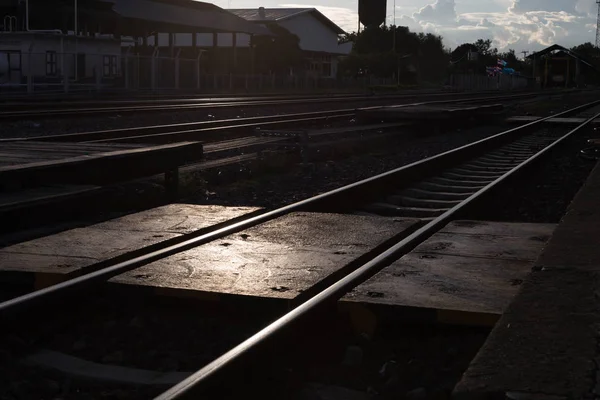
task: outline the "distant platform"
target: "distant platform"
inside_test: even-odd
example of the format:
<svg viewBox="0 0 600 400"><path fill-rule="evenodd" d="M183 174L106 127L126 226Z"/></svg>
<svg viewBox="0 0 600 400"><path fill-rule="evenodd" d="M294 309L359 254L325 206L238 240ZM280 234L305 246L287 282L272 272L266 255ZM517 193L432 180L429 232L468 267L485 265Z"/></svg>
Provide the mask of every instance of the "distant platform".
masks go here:
<svg viewBox="0 0 600 400"><path fill-rule="evenodd" d="M82 274L95 267L99 263L157 243L195 233L201 233L217 227L225 222L260 210L252 207L230 207L180 204L171 204L86 227L74 229L0 249L0 282L15 282L30 283L39 288Z"/></svg>
<svg viewBox="0 0 600 400"><path fill-rule="evenodd" d="M453 121L462 122L470 119L487 118L503 114L504 108L503 104L481 105L474 106L470 105L447 105L404 105L370 108L357 110L356 118L362 122L372 121L387 122L434 122Z"/></svg>
<svg viewBox="0 0 600 400"><path fill-rule="evenodd" d="M579 125L586 121L589 118L584 118L572 117L566 118L559 117L555 118L551 118L543 122L546 123L561 124L566 124ZM507 118L506 122L513 123L519 123L523 124L538 121L544 117L530 116L515 116L513 117ZM595 124L600 123L600 119L596 119L591 122Z"/></svg>
<svg viewBox="0 0 600 400"><path fill-rule="evenodd" d="M376 314L391 314L401 317L429 320L433 322L491 326L495 323L516 293L521 283L530 271L538 255L556 227L552 224L509 223L474 221L454 221L411 252L380 272L345 296L343 302L365 306Z"/></svg>

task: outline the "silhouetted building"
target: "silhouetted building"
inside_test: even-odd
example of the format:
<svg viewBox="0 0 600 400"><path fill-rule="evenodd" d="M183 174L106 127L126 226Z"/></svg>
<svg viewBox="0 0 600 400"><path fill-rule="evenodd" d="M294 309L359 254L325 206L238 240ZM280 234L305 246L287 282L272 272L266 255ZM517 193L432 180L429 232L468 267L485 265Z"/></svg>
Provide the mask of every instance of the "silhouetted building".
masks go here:
<svg viewBox="0 0 600 400"><path fill-rule="evenodd" d="M246 20L258 25L264 25L270 23L275 23L298 37L300 41L299 45L305 56L305 68L308 74L317 77L336 77L340 57L350 54L352 43L338 44L338 37L346 32L315 8L266 8L262 7L253 9L229 9L230 12ZM248 47L249 41L244 39L239 45Z"/></svg>

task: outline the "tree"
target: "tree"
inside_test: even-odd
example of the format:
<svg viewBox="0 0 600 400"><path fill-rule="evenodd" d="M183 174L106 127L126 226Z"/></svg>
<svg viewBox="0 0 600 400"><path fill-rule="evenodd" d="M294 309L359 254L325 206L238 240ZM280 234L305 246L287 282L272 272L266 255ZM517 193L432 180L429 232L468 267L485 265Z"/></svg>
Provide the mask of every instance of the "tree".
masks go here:
<svg viewBox="0 0 600 400"><path fill-rule="evenodd" d="M346 33L342 35L338 38L338 44L342 44L351 42L355 42L357 38L357 36L356 32L351 32L353 33Z"/></svg>
<svg viewBox="0 0 600 400"><path fill-rule="evenodd" d="M304 63L304 57L301 49L299 45L300 39L296 35L291 33L286 29L275 23L270 23L266 26L275 36L254 36L251 44L254 48L255 70L258 72L270 72L277 73L286 72L291 68L296 68L301 67Z"/></svg>
<svg viewBox="0 0 600 400"><path fill-rule="evenodd" d="M582 66L581 72L583 76L586 83L600 84L600 50L596 46L589 42L576 46L571 49L573 53L585 61L591 64L594 67L590 67L583 65Z"/></svg>
<svg viewBox="0 0 600 400"><path fill-rule="evenodd" d="M349 34L341 40L352 38L354 43L352 52L341 65L339 70L348 75L353 75L365 71L374 76L389 78L399 73L399 81L405 83L414 83L419 77L426 80L435 81L443 79L449 59L449 55L444 48L441 37L433 34L417 34L412 32L406 27L385 26L383 27L367 27L362 32Z"/></svg>
<svg viewBox="0 0 600 400"><path fill-rule="evenodd" d="M498 52L497 48L492 48L492 40L490 39L485 40L483 39L478 39L473 45L478 49L478 53L484 56L496 56Z"/></svg>
<svg viewBox="0 0 600 400"><path fill-rule="evenodd" d="M457 47L452 53L452 64L451 71L459 73L475 73L482 74L486 73L486 67L497 66L497 60L501 59L507 62L507 67L514 69L516 72L525 71L526 63L517 58L515 50L511 49L503 53L499 53L497 48L493 48L491 40L479 39L473 43L465 43ZM466 55L470 52L477 52L478 56L476 60L469 60Z"/></svg>

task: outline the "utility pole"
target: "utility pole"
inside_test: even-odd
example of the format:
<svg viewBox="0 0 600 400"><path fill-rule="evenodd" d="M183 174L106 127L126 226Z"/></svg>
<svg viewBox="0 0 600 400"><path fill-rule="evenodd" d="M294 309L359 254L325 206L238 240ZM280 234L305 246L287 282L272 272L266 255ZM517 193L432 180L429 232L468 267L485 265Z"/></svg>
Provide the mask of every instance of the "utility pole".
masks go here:
<svg viewBox="0 0 600 400"><path fill-rule="evenodd" d="M596 36L596 47L600 47L600 0L596 0L596 2L598 5L597 27Z"/></svg>
<svg viewBox="0 0 600 400"><path fill-rule="evenodd" d="M75 79L75 82L77 82L78 78L78 37L77 39L78 33L78 0L74 0L74 26L75 48L75 54L73 55L74 59L74 68L75 70L73 75ZM65 78L68 79L68 77Z"/></svg>
<svg viewBox="0 0 600 400"><path fill-rule="evenodd" d="M393 5L393 51L396 56L397 60L396 81L398 85L400 81L399 77L400 71L400 61L398 56L396 53L396 0L394 0Z"/></svg>
<svg viewBox="0 0 600 400"><path fill-rule="evenodd" d="M525 60L529 51L523 51L521 52L523 55L523 59Z"/></svg>
<svg viewBox="0 0 600 400"><path fill-rule="evenodd" d="M393 29L393 44L392 48L395 54L396 50L396 0L394 0L393 9L393 25L392 23ZM600 3L600 0L598 0L599 1Z"/></svg>

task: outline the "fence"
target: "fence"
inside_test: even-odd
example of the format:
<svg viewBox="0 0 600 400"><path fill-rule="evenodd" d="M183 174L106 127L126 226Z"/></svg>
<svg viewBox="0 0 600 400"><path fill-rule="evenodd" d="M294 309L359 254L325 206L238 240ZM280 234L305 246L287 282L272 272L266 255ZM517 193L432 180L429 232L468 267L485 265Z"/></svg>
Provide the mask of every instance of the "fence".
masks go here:
<svg viewBox="0 0 600 400"><path fill-rule="evenodd" d="M53 51L47 51L43 53L28 52L24 53L18 50L2 50L0 54L0 92L22 91L33 92L65 92L81 90L92 91L110 87L119 79L119 54L89 54L61 53Z"/></svg>
<svg viewBox="0 0 600 400"><path fill-rule="evenodd" d="M527 78L511 75L499 75L495 77L489 77L486 75L460 74L456 74L450 76L450 86L459 90L475 91L496 90L511 90L527 88L531 83Z"/></svg>
<svg viewBox="0 0 600 400"><path fill-rule="evenodd" d="M126 52L119 54L120 48L114 54L66 53L49 51L40 53L0 50L0 94L13 91L24 92L70 92L77 91L146 90L150 91L183 90L215 93L295 91L342 90L354 91L365 90L374 86L394 86L394 78L378 78L373 76L340 78L320 77L309 73L295 74L265 74L215 73L211 71L226 71L227 64L220 68L218 62L212 64L210 59L202 59L201 54L196 58L167 57L159 54L158 50L148 55L133 54ZM450 77L451 87L460 90L510 90L528 87L528 80L522 77L501 75L494 78L479 75L457 74Z"/></svg>
<svg viewBox="0 0 600 400"><path fill-rule="evenodd" d="M156 51L150 55L131 54L126 52L122 54L61 53L51 51L40 53L0 50L0 92L73 92L78 91L145 90L154 91L173 90L190 90L206 92L240 92L326 90L364 90L372 86L393 84L393 79L371 77L349 78L337 78L321 77L308 74L255 74L213 73L206 70L220 70L200 57L194 59L162 56Z"/></svg>

